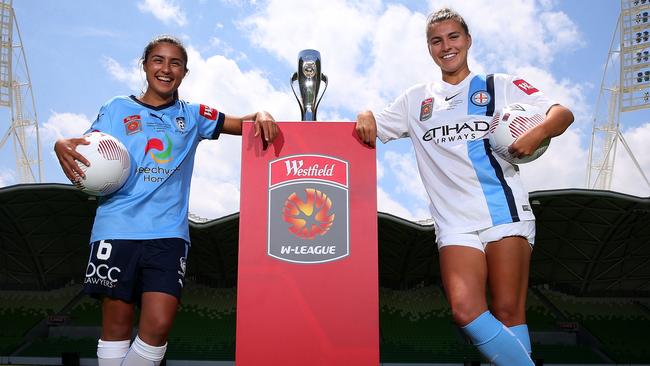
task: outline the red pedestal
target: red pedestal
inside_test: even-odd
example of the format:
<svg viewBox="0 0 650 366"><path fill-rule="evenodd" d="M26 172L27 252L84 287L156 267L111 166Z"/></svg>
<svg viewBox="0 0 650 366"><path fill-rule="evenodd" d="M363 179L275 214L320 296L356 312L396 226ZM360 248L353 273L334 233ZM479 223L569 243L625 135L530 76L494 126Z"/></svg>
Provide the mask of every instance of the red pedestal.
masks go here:
<svg viewBox="0 0 650 366"><path fill-rule="evenodd" d="M261 139L253 136L253 123L245 123L243 133L237 310L236 365L241 366L280 365L374 366L379 364L378 275L377 238L376 175L375 150L361 143L351 122L279 122L281 133L264 151Z"/></svg>

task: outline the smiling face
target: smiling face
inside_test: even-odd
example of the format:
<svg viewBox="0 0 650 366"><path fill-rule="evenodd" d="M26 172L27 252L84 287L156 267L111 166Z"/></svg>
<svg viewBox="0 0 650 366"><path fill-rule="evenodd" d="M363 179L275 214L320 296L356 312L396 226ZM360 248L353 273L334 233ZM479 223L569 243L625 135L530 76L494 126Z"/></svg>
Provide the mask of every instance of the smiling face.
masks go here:
<svg viewBox="0 0 650 366"><path fill-rule="evenodd" d="M151 49L143 63L143 68L145 72L148 85L146 91L141 99L145 103L156 106L171 102L174 98L174 94L177 90L187 72L186 65L187 61L184 54L179 46L168 42L160 42Z"/></svg>
<svg viewBox="0 0 650 366"><path fill-rule="evenodd" d="M446 83L457 84L463 80L470 72L467 61L468 51L472 43L471 37L458 21L451 19L441 21L432 23L428 26L427 35L428 50L435 63L440 67L442 74L442 78Z"/></svg>

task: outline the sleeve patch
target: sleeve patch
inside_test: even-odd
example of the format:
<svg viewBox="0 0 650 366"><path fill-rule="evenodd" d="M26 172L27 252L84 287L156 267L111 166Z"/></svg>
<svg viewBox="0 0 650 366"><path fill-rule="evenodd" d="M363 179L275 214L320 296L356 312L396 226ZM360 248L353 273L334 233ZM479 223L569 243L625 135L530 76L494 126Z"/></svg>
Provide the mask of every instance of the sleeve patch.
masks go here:
<svg viewBox="0 0 650 366"><path fill-rule="evenodd" d="M209 120L216 120L217 114L218 116L218 112L217 110L206 105L201 104L200 106L200 110L199 111L200 115Z"/></svg>
<svg viewBox="0 0 650 366"><path fill-rule="evenodd" d="M528 95L534 94L540 90L537 89L529 83L522 79L518 79L513 81L514 84L521 90Z"/></svg>

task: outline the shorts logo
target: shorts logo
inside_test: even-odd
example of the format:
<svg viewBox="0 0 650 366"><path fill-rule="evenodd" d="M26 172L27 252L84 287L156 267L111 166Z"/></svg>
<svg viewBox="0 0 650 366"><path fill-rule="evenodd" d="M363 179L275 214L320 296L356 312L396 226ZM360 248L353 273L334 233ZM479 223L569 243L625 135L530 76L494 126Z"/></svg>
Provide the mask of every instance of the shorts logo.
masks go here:
<svg viewBox="0 0 650 366"><path fill-rule="evenodd" d="M153 138L148 140L145 149L145 155L147 152L151 156L154 161L160 164L167 163L172 160L171 151L172 153L172 142L170 138L165 134L166 143L159 139ZM159 153L155 153L153 150L161 151Z"/></svg>
<svg viewBox="0 0 650 366"><path fill-rule="evenodd" d="M421 104L420 116L419 120L422 121L428 120L432 115L433 99L434 98L430 98L423 100Z"/></svg>
<svg viewBox="0 0 650 366"><path fill-rule="evenodd" d="M180 270L176 272L183 277L185 276L186 268L186 257L180 257L179 262Z"/></svg>
<svg viewBox="0 0 650 366"><path fill-rule="evenodd" d="M87 266L85 277L85 283L89 283L95 285L100 285L109 288L114 288L118 280L115 276L122 271L117 267L110 267L106 264L102 264L96 265L90 261Z"/></svg>
<svg viewBox="0 0 650 366"><path fill-rule="evenodd" d="M176 121L177 128L181 131L184 131L186 126L185 122L185 118L183 117L176 117L175 121Z"/></svg>
<svg viewBox="0 0 650 366"><path fill-rule="evenodd" d="M470 99L473 104L479 106L484 106L488 105L491 99L490 95L485 91L484 90L480 90L474 93L473 93Z"/></svg>
<svg viewBox="0 0 650 366"><path fill-rule="evenodd" d="M141 118L140 115L132 115L127 117L123 119L125 130L126 135L132 135L136 133L141 132L142 130Z"/></svg>
<svg viewBox="0 0 650 366"><path fill-rule="evenodd" d="M205 105L201 104L200 107L200 115L209 120L216 120L217 115L218 111L215 109Z"/></svg>
<svg viewBox="0 0 650 366"><path fill-rule="evenodd" d="M306 154L283 157L269 163L269 189L267 254L280 260L297 263L321 263L337 260L349 255L349 197L348 166L347 162L331 156Z"/></svg>
<svg viewBox="0 0 650 366"><path fill-rule="evenodd" d="M535 93L539 91L539 90L524 80L522 79L518 79L513 81L514 85L515 85L521 90L528 95L530 95Z"/></svg>

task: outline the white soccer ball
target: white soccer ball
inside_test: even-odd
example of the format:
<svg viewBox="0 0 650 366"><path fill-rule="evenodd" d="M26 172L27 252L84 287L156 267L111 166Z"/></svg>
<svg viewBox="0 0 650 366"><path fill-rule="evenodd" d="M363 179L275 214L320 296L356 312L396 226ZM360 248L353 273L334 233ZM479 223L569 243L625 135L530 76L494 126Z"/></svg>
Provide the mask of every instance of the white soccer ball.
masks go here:
<svg viewBox="0 0 650 366"><path fill-rule="evenodd" d="M550 143L550 138L543 141L534 153L523 158L519 158L508 152L508 147L520 136L530 129L542 123L545 118L544 113L538 108L531 105L516 103L503 108L501 112L496 112L490 124L489 141L493 151L499 156L510 163L519 164L531 162L541 156L546 150Z"/></svg>
<svg viewBox="0 0 650 366"><path fill-rule="evenodd" d="M76 187L91 195L99 196L103 196L111 194L118 190L124 184L128 177L130 172L130 156L125 146L118 140L112 136L101 132L92 132L83 136L91 144L85 145L78 145L75 150L82 155L90 162L90 167L78 161L77 163L84 173L86 178L79 177L73 182Z"/></svg>

